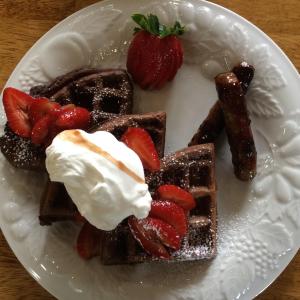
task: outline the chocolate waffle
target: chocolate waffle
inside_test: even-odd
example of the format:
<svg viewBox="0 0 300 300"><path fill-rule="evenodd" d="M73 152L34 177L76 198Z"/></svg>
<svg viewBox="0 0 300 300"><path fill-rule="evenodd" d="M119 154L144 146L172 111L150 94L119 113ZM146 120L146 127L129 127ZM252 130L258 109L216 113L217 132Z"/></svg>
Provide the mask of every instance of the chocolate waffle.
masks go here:
<svg viewBox="0 0 300 300"><path fill-rule="evenodd" d="M115 116L110 120L99 126L95 127L90 130L93 132L102 130L103 131L107 131L113 134L117 139L121 138L122 134L126 131L128 127L139 127L145 129L151 136L158 152L161 158L164 154L164 147L166 124L166 114L163 112L157 112L153 113L149 113L137 115L126 115L117 117ZM44 193L42 196L40 207L40 216L39 216L41 225L50 225L52 222L66 220L75 220L77 213L77 209L69 197L63 184L49 181L47 185Z"/></svg>
<svg viewBox="0 0 300 300"><path fill-rule="evenodd" d="M31 89L30 94L35 97L45 97L50 99L63 105L71 103L88 109L92 115L92 126L98 125L120 114L131 114L133 102L133 88L129 77L126 71L121 69L109 69L103 70L88 68L73 71L57 78L51 83L47 85L36 86ZM10 163L15 167L32 170L45 170L45 154L43 148L32 145L30 141L15 134L6 126L5 134L0 139L0 149Z"/></svg>
<svg viewBox="0 0 300 300"><path fill-rule="evenodd" d="M2 153L5 157L14 167L23 169L40 171L45 169L45 152L43 148L35 145L28 139L23 138L17 135L11 130L6 123L4 130L4 135L0 137L0 148Z"/></svg>
<svg viewBox="0 0 300 300"><path fill-rule="evenodd" d="M154 112L150 113L131 115L126 115L122 116L114 117L109 121L102 124L91 129L91 132L100 131L107 131L111 133L118 139L122 138L121 137L129 127L137 127L145 129L150 135L155 145L157 151L161 159L164 155L165 136L166 126L166 112Z"/></svg>
<svg viewBox="0 0 300 300"><path fill-rule="evenodd" d="M147 182L152 193L160 186L164 184L175 184L187 190L192 193L196 200L197 206L190 213L188 218L189 222L189 227L188 234L184 240L180 249L172 253L172 261L188 261L213 258L216 253L216 231L217 227L216 206L215 160L214 148L213 144L203 144L186 148L162 159L162 164L161 171L150 174L147 178ZM133 237L125 220L116 230L109 232L102 232L101 241L101 248L98 254L100 255L102 263L107 265L116 264L127 264L145 262L159 259L148 256Z"/></svg>
<svg viewBox="0 0 300 300"><path fill-rule="evenodd" d="M48 86L37 86L31 89L30 94L35 97L45 97L50 99L63 105L70 104L74 104L85 108L92 112L94 123L96 125L102 121L102 113L115 114L132 114L133 96L133 88L129 77L126 71L122 69L104 69L104 70L88 68L84 68L73 71L57 78Z"/></svg>

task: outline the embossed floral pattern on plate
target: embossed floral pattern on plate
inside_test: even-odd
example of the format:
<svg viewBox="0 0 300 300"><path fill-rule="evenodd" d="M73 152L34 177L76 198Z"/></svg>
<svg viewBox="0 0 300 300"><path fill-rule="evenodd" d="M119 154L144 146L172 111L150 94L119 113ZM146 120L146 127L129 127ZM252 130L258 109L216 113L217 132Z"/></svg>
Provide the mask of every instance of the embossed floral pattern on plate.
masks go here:
<svg viewBox="0 0 300 300"><path fill-rule="evenodd" d="M155 299L232 299L237 297L247 299L253 297L271 282L287 264L299 247L300 207L300 129L299 120L300 104L296 96L300 94L299 85L294 70L288 61L270 40L246 21L230 12L204 1L151 1L141 0L138 5L132 0L114 1L101 3L81 11L61 23L42 38L19 64L8 83L27 91L34 85L43 84L69 70L87 65L107 67L125 66L126 52L134 25L130 19L130 14L137 11L156 14L166 23L172 24L178 18L189 29L183 37L185 53L185 63L173 82L159 92L145 92L136 87L135 99L137 111L166 110L168 114L167 133L167 152L185 146L216 98L213 78L217 73L231 69L233 65L245 59L256 67L256 74L247 96L247 100L259 153L258 174L251 184L240 183L233 177L229 151L225 141L218 146L217 175L219 190L219 230L218 255L215 260L184 264L121 266L103 267L96 258L88 263L80 259L73 248L79 228L73 224L56 224L50 227L40 227L38 221L39 199L43 187L39 174L12 169L1 155L1 190L2 196L0 216L1 227L12 248L22 263L41 284L60 299Z"/></svg>

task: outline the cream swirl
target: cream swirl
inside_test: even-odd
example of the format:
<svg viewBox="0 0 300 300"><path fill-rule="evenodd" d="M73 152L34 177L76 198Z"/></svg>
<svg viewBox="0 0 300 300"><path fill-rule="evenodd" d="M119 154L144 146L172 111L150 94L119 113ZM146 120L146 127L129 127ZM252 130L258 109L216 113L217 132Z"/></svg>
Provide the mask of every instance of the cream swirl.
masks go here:
<svg viewBox="0 0 300 300"><path fill-rule="evenodd" d="M144 218L148 215L151 205L151 196L145 183L144 171L141 161L135 152L128 148L124 143L120 142L111 134L104 131L100 131L90 134L80 130L66 130L55 137L52 143L46 150L46 167L52 181L64 183L67 191L81 214L92 224L96 227L103 230L112 230L123 220L132 214L138 218Z"/></svg>

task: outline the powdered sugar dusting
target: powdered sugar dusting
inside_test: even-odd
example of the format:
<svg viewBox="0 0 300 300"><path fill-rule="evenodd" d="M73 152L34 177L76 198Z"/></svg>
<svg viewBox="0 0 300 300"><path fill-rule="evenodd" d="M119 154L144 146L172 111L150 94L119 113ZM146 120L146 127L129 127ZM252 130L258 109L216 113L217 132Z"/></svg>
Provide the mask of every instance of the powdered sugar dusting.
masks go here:
<svg viewBox="0 0 300 300"><path fill-rule="evenodd" d="M42 170L44 155L44 150L40 147L34 146L29 139L22 138L16 135L8 129L7 129L4 136L1 137L0 142L1 151L10 163L18 168L33 169L41 168Z"/></svg>
<svg viewBox="0 0 300 300"><path fill-rule="evenodd" d="M176 251L170 251L172 257L170 261L189 261L213 258L216 253L216 192L214 167L214 152L213 145L199 145L187 148L169 155L162 160L162 166L160 172L151 173L146 177L146 181L149 185L149 188L153 195L158 187L165 184L174 184L191 192L194 196L196 200L196 208L191 211L188 217L189 228L187 236L183 239L180 249ZM159 260L140 252L135 249L135 253L129 258L130 262L135 262ZM147 224L143 224L146 230L155 231L157 235L161 234L156 227ZM131 254L133 245L131 245L131 249L127 249Z"/></svg>

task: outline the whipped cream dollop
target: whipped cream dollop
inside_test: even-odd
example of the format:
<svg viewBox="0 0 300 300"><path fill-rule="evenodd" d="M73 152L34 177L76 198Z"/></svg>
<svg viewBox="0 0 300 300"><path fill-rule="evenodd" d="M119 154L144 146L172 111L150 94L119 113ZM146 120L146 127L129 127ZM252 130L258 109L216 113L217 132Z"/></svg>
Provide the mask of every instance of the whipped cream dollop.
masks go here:
<svg viewBox="0 0 300 300"><path fill-rule="evenodd" d="M80 212L91 224L100 229L105 230L113 230L123 220L132 214L138 218L145 218L150 211L152 199L145 181L144 170L140 159L137 154L123 143L118 141L112 134L104 131L100 131L90 134L81 130L66 130L57 135L50 146L46 150L46 167L49 173L51 181L62 182L65 186L67 191Z"/></svg>

